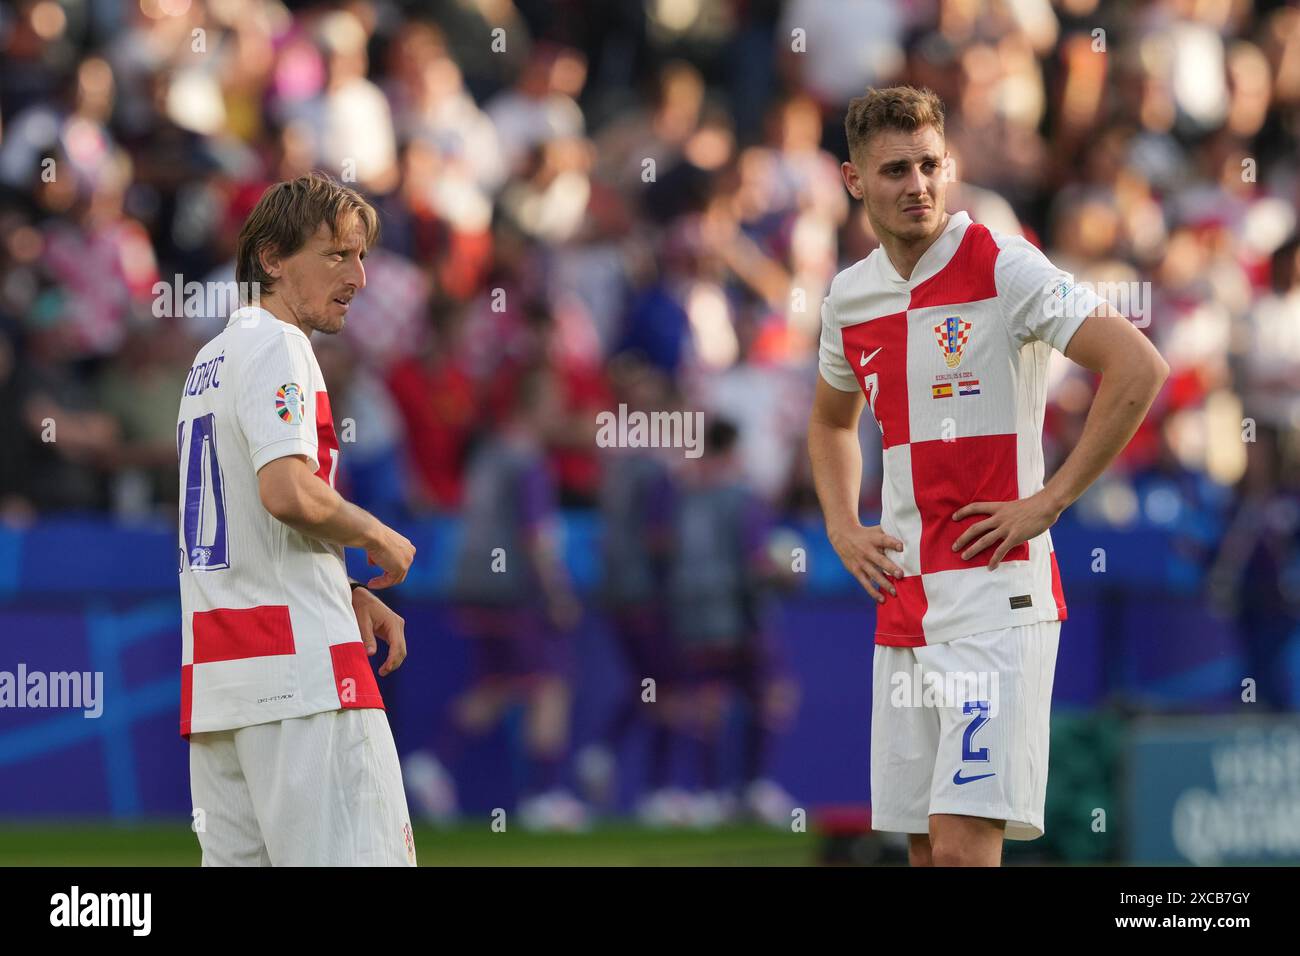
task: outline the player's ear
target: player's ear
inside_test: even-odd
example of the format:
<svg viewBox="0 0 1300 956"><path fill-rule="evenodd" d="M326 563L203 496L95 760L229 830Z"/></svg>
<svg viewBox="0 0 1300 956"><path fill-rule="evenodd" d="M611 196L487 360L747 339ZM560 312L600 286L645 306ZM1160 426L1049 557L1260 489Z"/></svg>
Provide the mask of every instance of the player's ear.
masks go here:
<svg viewBox="0 0 1300 956"><path fill-rule="evenodd" d="M842 163L840 168L846 187L852 196L858 200L863 200L863 195L860 180L856 168L852 162L847 161Z"/></svg>
<svg viewBox="0 0 1300 956"><path fill-rule="evenodd" d="M264 272L273 279L280 277L282 266L282 259L278 250L268 244L263 244L258 250L258 259Z"/></svg>

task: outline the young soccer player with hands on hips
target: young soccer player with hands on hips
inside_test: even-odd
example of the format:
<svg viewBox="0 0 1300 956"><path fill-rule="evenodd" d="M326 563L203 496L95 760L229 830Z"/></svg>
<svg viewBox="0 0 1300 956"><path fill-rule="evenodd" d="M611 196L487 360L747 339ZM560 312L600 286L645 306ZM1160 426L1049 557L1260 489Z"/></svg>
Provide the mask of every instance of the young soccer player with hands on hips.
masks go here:
<svg viewBox="0 0 1300 956"><path fill-rule="evenodd" d="M823 304L819 372L807 441L830 542L847 568L877 603L871 741L871 810L874 829L907 833L912 865L1000 865L1003 840L1041 837L1047 780L1050 699L1060 628L1068 615L1049 528L1109 465L1131 439L1168 374L1168 367L1142 332L1021 237L1000 234L945 208L947 159L943 105L931 91L897 87L871 91L850 103L845 121L851 159L840 167L849 193L863 204L881 246L837 275ZM1041 439L1051 349L1102 376L1080 440L1046 485ZM863 463L856 427L866 407L882 434L881 524L864 528L857 513ZM894 693L918 674L926 685L955 689L935 706L914 706L919 695Z"/></svg>

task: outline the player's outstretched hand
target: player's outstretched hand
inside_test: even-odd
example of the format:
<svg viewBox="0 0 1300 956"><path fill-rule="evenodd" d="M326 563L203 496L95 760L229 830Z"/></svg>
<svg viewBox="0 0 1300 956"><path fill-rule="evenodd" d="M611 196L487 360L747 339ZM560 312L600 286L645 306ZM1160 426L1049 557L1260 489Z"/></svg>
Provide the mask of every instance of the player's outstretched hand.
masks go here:
<svg viewBox="0 0 1300 956"><path fill-rule="evenodd" d="M904 578L904 571L886 555L886 550L903 551L903 542L885 533L880 526L863 527L860 523L846 528L829 531L828 536L843 564L854 576L875 601L882 604L885 599L883 590L896 597L897 591L888 578Z"/></svg>
<svg viewBox="0 0 1300 956"><path fill-rule="evenodd" d="M368 655L373 656L377 649L377 639L382 639L390 646L387 656L379 671L381 677L386 676L402 665L407 653L404 631L404 619L389 608L377 597L364 588L352 588L352 602L358 625Z"/></svg>
<svg viewBox="0 0 1300 956"><path fill-rule="evenodd" d="M374 589L382 589L402 582L406 577L416 552L414 545L404 536L390 528L381 525L382 531L377 542L366 548L367 559L370 564L381 568L385 573L368 580L366 587Z"/></svg>
<svg viewBox="0 0 1300 956"><path fill-rule="evenodd" d="M967 561L996 542L1000 542L988 565L990 571L994 570L1012 548L1041 534L1053 525L1061 512L1040 492L1025 499L999 502L972 502L953 512L953 520L958 521L971 515L982 514L990 516L967 527L953 544L953 551L962 550L962 558Z"/></svg>

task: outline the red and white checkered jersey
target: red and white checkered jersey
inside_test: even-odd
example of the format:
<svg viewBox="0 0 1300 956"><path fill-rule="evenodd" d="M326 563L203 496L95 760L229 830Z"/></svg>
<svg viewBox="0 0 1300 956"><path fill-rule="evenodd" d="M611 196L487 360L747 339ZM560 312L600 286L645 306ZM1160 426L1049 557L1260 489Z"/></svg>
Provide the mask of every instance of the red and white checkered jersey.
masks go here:
<svg viewBox="0 0 1300 956"><path fill-rule="evenodd" d="M995 233L962 213L952 214L944 231L922 255L909 279L902 279L881 248L837 275L823 304L819 367L828 384L843 391L862 389L883 437L882 529L905 544L902 552L886 552L905 572L877 611L876 644L916 647L1011 626L1066 619L1067 610L1049 532L1011 549L994 572L988 569L995 545L966 561L951 546L965 529L987 517L976 514L955 522L952 513L969 502L1014 500L1034 494L1043 487L1044 467L1041 440L1050 349L1064 351L1074 332L1101 301L1022 238Z"/></svg>
<svg viewBox="0 0 1300 956"><path fill-rule="evenodd" d="M307 335L262 309L245 307L232 314L224 330L199 351L182 395L177 432L180 486L179 572L183 622L181 733L224 730L344 708L384 707L355 618L341 547L305 536L270 515L260 501L257 471L270 461L290 455L306 455L320 480L335 484L339 451L328 394Z"/></svg>

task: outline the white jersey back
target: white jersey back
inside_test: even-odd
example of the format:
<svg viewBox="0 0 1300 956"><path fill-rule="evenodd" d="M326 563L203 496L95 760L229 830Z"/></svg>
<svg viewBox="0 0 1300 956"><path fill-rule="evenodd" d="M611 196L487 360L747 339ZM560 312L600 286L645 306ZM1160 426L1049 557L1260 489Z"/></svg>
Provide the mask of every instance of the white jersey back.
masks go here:
<svg viewBox="0 0 1300 956"><path fill-rule="evenodd" d="M903 542L905 550L888 554L905 574L877 611L876 643L899 646L931 644L992 630L1067 618L1066 604L1049 531L1009 550L995 571L987 570L995 545L966 560L951 546L966 528L987 518L979 514L952 521L953 512L970 502L1018 500L1043 488L1044 468L1041 439L1046 400L1047 363L1053 348L1064 352L1072 335L1102 300L1051 263L1023 238L994 233L962 212L951 215L944 232L926 249L907 280L900 277L881 248L837 275L823 304L819 372L833 388L865 393L868 409L881 429L883 453L882 529Z"/></svg>
<svg viewBox="0 0 1300 956"><path fill-rule="evenodd" d="M306 455L319 478L334 486L339 450L326 387L306 334L258 307L237 309L222 332L199 351L182 395L177 430L180 488L179 568L183 623L181 733L224 730L349 707L384 707L352 609L342 547L304 536L271 516L261 503L256 472L270 461L290 455Z"/></svg>

